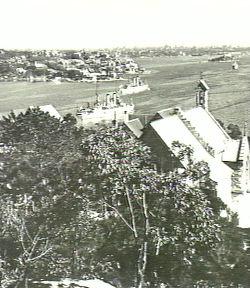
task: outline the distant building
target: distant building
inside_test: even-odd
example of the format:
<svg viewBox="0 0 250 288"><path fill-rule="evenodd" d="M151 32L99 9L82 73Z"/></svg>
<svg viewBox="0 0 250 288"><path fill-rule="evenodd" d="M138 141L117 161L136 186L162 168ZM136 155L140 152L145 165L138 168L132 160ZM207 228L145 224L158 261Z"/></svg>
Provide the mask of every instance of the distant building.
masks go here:
<svg viewBox="0 0 250 288"><path fill-rule="evenodd" d="M43 75L36 75L33 71L29 70L26 73L26 78L27 82L32 82L30 83L39 82L46 82L47 80L47 79L46 75L42 74Z"/></svg>
<svg viewBox="0 0 250 288"><path fill-rule="evenodd" d="M238 62L236 61L235 60L232 64L232 69L234 70L238 70L239 68Z"/></svg>
<svg viewBox="0 0 250 288"><path fill-rule="evenodd" d="M201 79L198 85L198 91L196 97L196 107L186 111L179 108L166 109L158 112L150 123L148 123L142 130L137 118L137 124L134 124L134 120L128 121L126 124L133 133L151 147L158 157L158 168L164 171L170 171L176 168L185 168L186 162L178 158L176 149L174 149L172 144L176 141L189 146L193 148L195 161L204 161L208 163L210 170L210 178L217 183L217 194L231 210L238 213L240 227L250 227L250 151L248 138L245 132L241 140L233 140L208 110L208 92L209 88L205 81Z"/></svg>
<svg viewBox="0 0 250 288"><path fill-rule="evenodd" d="M46 64L36 61L34 61L34 66L39 69L47 69L48 68Z"/></svg>

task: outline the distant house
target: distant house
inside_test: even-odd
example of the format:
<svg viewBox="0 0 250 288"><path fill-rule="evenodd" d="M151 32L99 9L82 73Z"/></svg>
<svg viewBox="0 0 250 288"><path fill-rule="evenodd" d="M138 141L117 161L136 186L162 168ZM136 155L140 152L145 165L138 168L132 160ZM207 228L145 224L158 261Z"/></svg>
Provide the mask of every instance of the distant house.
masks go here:
<svg viewBox="0 0 250 288"><path fill-rule="evenodd" d="M138 134L142 140L151 147L154 152L158 155L158 168L164 171L170 171L176 168L185 168L186 162L178 158L177 152L173 145L175 141L190 146L194 152L193 156L196 161L203 161L207 162L210 168L210 178L217 183L217 194L231 210L238 213L240 227L250 227L250 151L248 138L245 132L241 140L233 140L211 114L208 109L208 92L209 88L202 78L198 84L199 90L196 97L196 107L184 112L181 108L172 108L163 110L158 112L150 123L138 131L139 124L134 125L134 120L126 122L127 127L138 137Z"/></svg>
<svg viewBox="0 0 250 288"><path fill-rule="evenodd" d="M26 74L26 78L27 82L32 82L30 83L39 82L46 82L47 80L47 78L45 74L37 73L37 70L35 74L34 71L28 70L27 70L25 74ZM37 75L38 74L40 75Z"/></svg>
<svg viewBox="0 0 250 288"><path fill-rule="evenodd" d="M23 76L26 72L26 70L24 68L20 67L16 68L17 75L18 74L22 74Z"/></svg>
<svg viewBox="0 0 250 288"><path fill-rule="evenodd" d="M34 65L35 67L39 69L47 69L48 68L46 64L36 61L35 60Z"/></svg>

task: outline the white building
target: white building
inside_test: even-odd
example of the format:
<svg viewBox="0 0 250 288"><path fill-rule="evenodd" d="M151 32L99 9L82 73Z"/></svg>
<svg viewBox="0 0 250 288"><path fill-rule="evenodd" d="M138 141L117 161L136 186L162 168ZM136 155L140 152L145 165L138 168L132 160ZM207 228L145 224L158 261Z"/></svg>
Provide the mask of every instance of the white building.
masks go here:
<svg viewBox="0 0 250 288"><path fill-rule="evenodd" d="M193 156L195 161L203 161L207 162L210 168L210 178L217 183L217 194L231 210L238 213L239 222L239 226L243 228L250 227L250 153L248 138L246 134L239 140L232 139L208 110L208 92L209 88L204 80L199 80L199 91L197 92L196 107L187 111L183 111L179 108L166 109L158 112L153 119L142 132L135 130L134 134L141 137L158 155L161 168L167 171L179 167L185 167L185 163L181 160L177 158L176 152L173 148L172 144L176 141L192 147L194 152ZM126 124L131 131L131 123Z"/></svg>

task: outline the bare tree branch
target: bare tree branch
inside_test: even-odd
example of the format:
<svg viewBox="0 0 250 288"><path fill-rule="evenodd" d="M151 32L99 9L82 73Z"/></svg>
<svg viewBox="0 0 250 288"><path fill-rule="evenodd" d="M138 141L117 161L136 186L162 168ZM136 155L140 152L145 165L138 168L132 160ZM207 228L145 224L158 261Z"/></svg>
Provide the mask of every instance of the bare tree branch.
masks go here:
<svg viewBox="0 0 250 288"><path fill-rule="evenodd" d="M136 227L135 218L133 207L130 197L128 188L126 187L125 186L126 195L129 206L130 213L132 222L132 225L135 239L136 238L138 238L138 235Z"/></svg>
<svg viewBox="0 0 250 288"><path fill-rule="evenodd" d="M117 209L108 203L106 202L104 202L107 206L114 210L117 214L128 227L134 232L134 229L133 228L123 216Z"/></svg>

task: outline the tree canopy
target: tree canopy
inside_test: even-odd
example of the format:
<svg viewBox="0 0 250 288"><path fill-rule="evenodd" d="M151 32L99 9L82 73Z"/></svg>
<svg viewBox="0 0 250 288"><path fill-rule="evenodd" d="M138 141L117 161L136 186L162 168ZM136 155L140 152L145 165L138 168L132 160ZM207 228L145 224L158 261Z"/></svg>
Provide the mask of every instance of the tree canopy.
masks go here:
<svg viewBox="0 0 250 288"><path fill-rule="evenodd" d="M123 287L159 287L163 284L167 287L194 287L199 282L207 286L228 283L241 283L237 277L239 269L245 271L242 283L248 282L248 257L243 254L242 236L234 223L220 217L220 210L226 208L215 195L215 184L209 178L209 169L206 163L193 161L191 148L178 143L172 143L179 152L179 157L186 157L189 163L187 169L180 169L166 174L157 172L155 165L155 157L147 146L133 136L124 126L114 127L95 127L95 131L76 127L74 117L67 114L61 122L38 108L34 108L18 115L12 113L0 121L0 136L2 147L0 154L0 237L1 285L6 288L11 282L17 287L28 287L28 279L67 277L99 277Z"/></svg>
<svg viewBox="0 0 250 288"><path fill-rule="evenodd" d="M102 254L102 259L98 258L98 262L108 261L119 267L120 274L126 276L135 274L135 283L128 283L137 287L145 287L146 283L152 286L154 278L156 287L161 282L170 281L178 276L183 277L179 272L191 265L194 258L202 254L203 250L214 249L220 240L220 227L217 214L213 211L212 206L205 191L200 187L198 179L206 177L207 186L209 182L209 171L206 163L190 163L190 167L184 171L174 171L168 174L158 174L154 168L153 161L150 149L137 140L122 127L99 130L85 139L83 146L84 155L88 158L86 177L86 183L88 192L100 208L100 213L104 213L102 221L105 225L103 238L107 240L106 246L111 245L106 256ZM119 249L112 249L114 243L111 237L117 237L120 233ZM131 258L127 257L124 263L124 256L127 251ZM210 188L214 189L212 182Z"/></svg>

